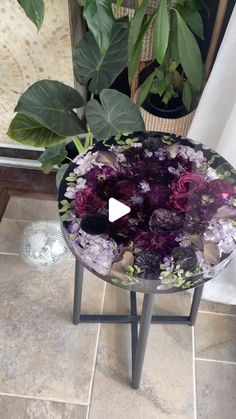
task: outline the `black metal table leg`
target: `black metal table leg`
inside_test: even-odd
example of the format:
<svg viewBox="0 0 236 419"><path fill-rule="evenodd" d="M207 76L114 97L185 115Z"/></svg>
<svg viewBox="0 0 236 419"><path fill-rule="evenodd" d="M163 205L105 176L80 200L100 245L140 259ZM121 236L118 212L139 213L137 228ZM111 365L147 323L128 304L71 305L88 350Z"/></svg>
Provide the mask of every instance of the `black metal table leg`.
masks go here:
<svg viewBox="0 0 236 419"><path fill-rule="evenodd" d="M126 324L131 324L132 354L132 387L135 389L139 388L149 331L150 324L182 324L193 326L195 323L200 303L202 293L204 285L195 288L193 296L190 314L186 316L180 315L152 315L155 294L144 294L143 307L141 316L137 314L136 292L130 290L130 314L126 315L106 314L93 314L85 315L81 314L82 287L83 283L83 274L84 270L83 265L76 260L75 270L74 291L73 322L76 326L79 323L103 323ZM140 330L138 334L138 324L140 322Z"/></svg>
<svg viewBox="0 0 236 419"><path fill-rule="evenodd" d="M81 306L82 293L83 277L84 269L83 265L78 262L78 260L76 260L75 267L74 290L74 295L73 314L73 323L76 325L80 322Z"/></svg>
<svg viewBox="0 0 236 419"><path fill-rule="evenodd" d="M200 286L195 288L194 291L193 297L190 314L190 323L193 327L195 324L198 312L204 285L202 285Z"/></svg>
<svg viewBox="0 0 236 419"><path fill-rule="evenodd" d="M135 360L132 378L132 387L137 390L139 387L144 360L149 331L150 326L152 317L154 300L154 294L145 294L144 296L141 320L137 348L135 356Z"/></svg>

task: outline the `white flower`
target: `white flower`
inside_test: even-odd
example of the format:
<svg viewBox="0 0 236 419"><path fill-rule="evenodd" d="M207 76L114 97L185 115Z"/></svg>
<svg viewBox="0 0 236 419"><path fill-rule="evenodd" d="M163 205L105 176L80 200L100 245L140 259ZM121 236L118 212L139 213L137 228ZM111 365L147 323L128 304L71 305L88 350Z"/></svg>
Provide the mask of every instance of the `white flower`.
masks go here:
<svg viewBox="0 0 236 419"><path fill-rule="evenodd" d="M70 199L74 199L75 197L76 192L79 191L83 190L86 186L86 179L82 178L78 178L77 180L77 184L74 186L68 186L65 193L65 197L69 198Z"/></svg>
<svg viewBox="0 0 236 419"><path fill-rule="evenodd" d="M207 181L211 181L219 178L219 176L217 174L216 170L210 167L209 167L206 172L205 175L206 182Z"/></svg>
<svg viewBox="0 0 236 419"><path fill-rule="evenodd" d="M122 152L122 147L120 146L111 145L110 148L110 149L115 155L118 163L121 163L126 162L126 158Z"/></svg>
<svg viewBox="0 0 236 419"><path fill-rule="evenodd" d="M143 193L149 192L150 190L150 186L148 182L144 180L140 181L140 186L142 190Z"/></svg>
<svg viewBox="0 0 236 419"><path fill-rule="evenodd" d="M211 266L209 262L206 261L203 253L204 252L198 251L195 252L197 259L198 263L203 272L206 273L210 271L211 270Z"/></svg>
<svg viewBox="0 0 236 419"><path fill-rule="evenodd" d="M118 249L116 242L113 240L109 240L105 238L98 235L91 235L87 233L82 230L80 230L76 238L75 244L75 248L76 252L87 265L102 275L109 275L110 271L114 258L117 255Z"/></svg>
<svg viewBox="0 0 236 419"><path fill-rule="evenodd" d="M86 189L87 184L86 186L86 179L81 177L79 177L77 178L76 191L83 190L85 187Z"/></svg>
<svg viewBox="0 0 236 419"><path fill-rule="evenodd" d="M145 148L144 153L145 157L149 158L153 156L153 152L150 151L146 149Z"/></svg>
<svg viewBox="0 0 236 419"><path fill-rule="evenodd" d="M142 143L140 142L134 142L132 145L132 147L137 148L141 148L142 147Z"/></svg>
<svg viewBox="0 0 236 419"><path fill-rule="evenodd" d="M68 186L64 195L66 195L64 196L70 199L74 199L75 197L75 187L69 186Z"/></svg>
<svg viewBox="0 0 236 419"><path fill-rule="evenodd" d="M206 161L206 159L203 154L201 150L196 151L192 148L188 146L180 146L178 154L184 158L189 160L190 161L195 162L197 168L201 167L204 161Z"/></svg>
<svg viewBox="0 0 236 419"><path fill-rule="evenodd" d="M100 168L104 165L103 164L96 161L98 154L98 152L93 153L90 151L85 154L78 155L74 161L77 165L78 167L74 169L74 173L75 173L82 176L86 174L92 167L97 166Z"/></svg>

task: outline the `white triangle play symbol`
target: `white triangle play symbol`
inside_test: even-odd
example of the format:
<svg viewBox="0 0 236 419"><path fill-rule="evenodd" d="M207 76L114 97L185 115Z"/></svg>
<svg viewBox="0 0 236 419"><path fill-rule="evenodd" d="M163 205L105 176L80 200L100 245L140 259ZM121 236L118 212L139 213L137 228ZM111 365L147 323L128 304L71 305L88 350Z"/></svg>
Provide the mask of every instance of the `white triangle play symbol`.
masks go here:
<svg viewBox="0 0 236 419"><path fill-rule="evenodd" d="M116 221L117 220L127 214L131 211L130 207L129 207L121 202L113 198L110 198L109 200L109 204L108 208L109 212L109 221L112 222Z"/></svg>

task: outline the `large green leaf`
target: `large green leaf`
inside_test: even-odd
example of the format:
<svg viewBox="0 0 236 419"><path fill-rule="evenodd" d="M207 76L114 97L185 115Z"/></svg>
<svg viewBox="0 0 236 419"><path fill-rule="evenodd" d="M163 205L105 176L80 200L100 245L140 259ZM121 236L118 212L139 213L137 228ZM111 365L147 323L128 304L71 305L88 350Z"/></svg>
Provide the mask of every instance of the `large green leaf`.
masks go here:
<svg viewBox="0 0 236 419"><path fill-rule="evenodd" d="M38 30L41 28L43 22L45 9L44 6L44 0L17 0L21 7L22 7L26 14L29 18L36 26Z"/></svg>
<svg viewBox="0 0 236 419"><path fill-rule="evenodd" d="M178 48L180 60L182 66L186 76L195 89L200 90L202 81L203 73L203 68L200 49L199 48L195 38L191 31L186 24L180 14L176 11L177 15L178 33Z"/></svg>
<svg viewBox="0 0 236 419"><path fill-rule="evenodd" d="M58 190L60 185L60 184L63 178L65 173L69 166L69 164L65 163L66 164L62 164L58 169L56 176L56 184Z"/></svg>
<svg viewBox="0 0 236 419"><path fill-rule="evenodd" d="M63 142L67 139L59 135L46 128L37 122L26 116L21 114L17 114L13 119L10 125L7 133L9 137L18 142L23 144L30 145L36 147L49 147L56 144Z"/></svg>
<svg viewBox="0 0 236 419"><path fill-rule="evenodd" d="M157 10L156 19L155 18L154 37L154 54L157 61L160 65L162 65L168 45L169 40L170 26L170 22L168 9L167 0L161 0L161 1Z"/></svg>
<svg viewBox="0 0 236 419"><path fill-rule="evenodd" d="M171 15L171 23L170 42L170 53L172 60L173 58L176 63L179 63L178 41L178 32L177 19L176 15L172 10Z"/></svg>
<svg viewBox="0 0 236 419"><path fill-rule="evenodd" d="M59 144L54 146L53 146L46 149L41 155L38 160L42 163L41 169L44 173L48 174L52 169L54 165L60 164L65 159L67 155L67 151L65 145L66 144Z"/></svg>
<svg viewBox="0 0 236 419"><path fill-rule="evenodd" d="M99 94L102 89L110 87L110 86L127 64L127 49L128 29L116 23L114 23L112 31L111 45L106 52L102 53L101 52L94 37L91 32L86 33L82 40L78 44L75 50L74 57L74 68L76 77L81 84L87 84L90 80L89 87L89 91L95 94Z"/></svg>
<svg viewBox="0 0 236 419"><path fill-rule="evenodd" d="M155 71L153 71L146 79L141 85L139 89L138 88L138 93L136 102L138 106L141 106L142 104L145 100L148 95L149 91L150 92L155 75Z"/></svg>
<svg viewBox="0 0 236 419"><path fill-rule="evenodd" d="M148 0L144 0L141 4L136 7L134 16L132 20L131 19L128 41L128 68L129 82L130 84L138 69L138 66L140 59L142 44L142 40L145 33L149 26L144 26L144 19L148 4Z"/></svg>
<svg viewBox="0 0 236 419"><path fill-rule="evenodd" d="M139 109L127 96L113 89L104 89L100 95L100 104L97 100L93 99L88 102L86 109L86 114L89 127L93 134L97 140L103 140L118 133L131 132L145 129L144 124Z"/></svg>
<svg viewBox="0 0 236 419"><path fill-rule="evenodd" d="M149 19L145 20L141 28L137 39L133 49L128 56L128 75L129 83L131 83L134 77L139 68L139 64L141 55L142 47L142 43L144 36L153 20L153 17L149 17Z"/></svg>
<svg viewBox="0 0 236 419"><path fill-rule="evenodd" d="M112 26L114 22L114 18L111 5L111 0L78 0L80 5L84 6L84 10L83 15L87 23L89 29L93 34L101 51L104 52L110 45Z"/></svg>
<svg viewBox="0 0 236 419"><path fill-rule="evenodd" d="M180 8L180 13L184 20L192 31L193 32L201 39L204 40L203 24L201 16L199 12L198 11L189 9L190 8L182 7L184 8Z"/></svg>
<svg viewBox="0 0 236 419"><path fill-rule="evenodd" d="M186 83L185 81L182 94L182 98L184 105L188 111L190 110L192 99L192 93L189 85L187 81Z"/></svg>
<svg viewBox="0 0 236 419"><path fill-rule="evenodd" d="M21 97L15 109L15 111L25 115L41 124L59 135L65 136L69 136L84 132L86 129L84 125L80 120L74 110L84 105L84 101L80 94L75 89L60 82L51 80L43 80L32 84Z"/></svg>

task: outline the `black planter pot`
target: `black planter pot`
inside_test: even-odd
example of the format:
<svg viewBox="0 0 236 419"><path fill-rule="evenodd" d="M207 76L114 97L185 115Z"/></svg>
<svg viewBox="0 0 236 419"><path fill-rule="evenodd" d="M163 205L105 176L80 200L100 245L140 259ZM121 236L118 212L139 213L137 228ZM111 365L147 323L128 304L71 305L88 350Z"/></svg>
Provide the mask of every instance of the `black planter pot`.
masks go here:
<svg viewBox="0 0 236 419"><path fill-rule="evenodd" d="M151 114L158 117L169 119L176 119L187 115L192 111L187 111L180 97L172 99L167 106L162 102L159 95L155 94L149 93L146 99L141 107ZM139 82L140 81L139 85L141 85L146 79L154 70L157 67L155 63L151 63L150 65L145 68L140 74Z"/></svg>

